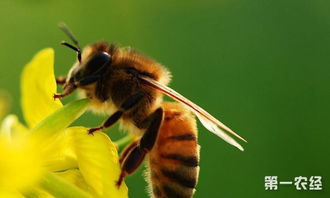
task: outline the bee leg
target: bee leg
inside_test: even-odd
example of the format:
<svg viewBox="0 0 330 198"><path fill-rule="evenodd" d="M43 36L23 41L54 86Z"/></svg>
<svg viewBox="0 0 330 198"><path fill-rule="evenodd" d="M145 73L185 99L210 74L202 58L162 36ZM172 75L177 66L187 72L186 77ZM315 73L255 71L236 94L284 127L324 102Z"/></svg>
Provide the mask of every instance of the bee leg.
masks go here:
<svg viewBox="0 0 330 198"><path fill-rule="evenodd" d="M117 187L119 187L126 176L132 173L140 166L144 159L148 151L145 149L140 149L142 148L138 145L136 145L125 159L122 166L121 173L117 182L116 183Z"/></svg>
<svg viewBox="0 0 330 198"><path fill-rule="evenodd" d="M59 94L54 94L53 97L54 99L58 99L63 98L69 95L77 88L74 84L70 83L69 84L65 84L63 89L64 89L63 93Z"/></svg>
<svg viewBox="0 0 330 198"><path fill-rule="evenodd" d="M64 85L66 81L66 77L64 76L58 76L60 77L56 77L56 83L60 85Z"/></svg>
<svg viewBox="0 0 330 198"><path fill-rule="evenodd" d="M138 92L140 93L135 94L130 97L121 105L120 110L119 110L110 116L101 126L96 128L92 128L88 130L88 133L92 135L94 132L99 130L111 127L111 126L119 120L124 112L132 108L133 107L145 96L144 93Z"/></svg>
<svg viewBox="0 0 330 198"><path fill-rule="evenodd" d="M149 116L153 119L152 120L149 126L144 134L140 140L140 147L149 151L152 149L156 141L158 134L159 129L163 120L163 110L160 106L152 115ZM149 119L148 117L147 119Z"/></svg>
<svg viewBox="0 0 330 198"><path fill-rule="evenodd" d="M134 141L124 149L121 155L119 161L121 165L124 160L133 149L135 148L139 141Z"/></svg>
<svg viewBox="0 0 330 198"><path fill-rule="evenodd" d="M161 124L163 120L163 110L162 108L158 108L151 116L150 114L151 121L149 126L144 134L140 140L139 143L132 147L131 152L129 152L128 156L124 159L122 167L120 176L116 184L119 187L126 176L132 173L140 166L144 159L146 154L152 149L156 141Z"/></svg>
<svg viewBox="0 0 330 198"><path fill-rule="evenodd" d="M100 127L92 128L91 128L88 130L88 134L93 135L94 132L100 130L107 128L111 126L117 122L119 120L123 113L123 111L118 111L116 112L109 117Z"/></svg>

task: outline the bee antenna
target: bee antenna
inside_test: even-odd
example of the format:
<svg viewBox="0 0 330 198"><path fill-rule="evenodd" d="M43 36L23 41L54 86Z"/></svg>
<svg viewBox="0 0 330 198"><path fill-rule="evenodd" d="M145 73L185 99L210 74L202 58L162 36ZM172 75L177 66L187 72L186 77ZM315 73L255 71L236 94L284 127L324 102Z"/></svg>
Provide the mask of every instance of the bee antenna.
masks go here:
<svg viewBox="0 0 330 198"><path fill-rule="evenodd" d="M81 61L81 52L80 48L77 47L72 45L72 44L69 43L65 41L63 41L62 40L61 45L63 45L70 48L71 49L77 52L78 60L80 63Z"/></svg>
<svg viewBox="0 0 330 198"><path fill-rule="evenodd" d="M69 37L78 48L80 48L79 45L78 41L72 32L65 23L59 23L58 25L61 30Z"/></svg>
<svg viewBox="0 0 330 198"><path fill-rule="evenodd" d="M61 30L65 33L76 46L70 44L64 41L61 42L62 45L64 45L77 52L78 60L80 63L81 61L81 49L79 45L78 41L74 35L70 30L65 23L59 23L58 25Z"/></svg>

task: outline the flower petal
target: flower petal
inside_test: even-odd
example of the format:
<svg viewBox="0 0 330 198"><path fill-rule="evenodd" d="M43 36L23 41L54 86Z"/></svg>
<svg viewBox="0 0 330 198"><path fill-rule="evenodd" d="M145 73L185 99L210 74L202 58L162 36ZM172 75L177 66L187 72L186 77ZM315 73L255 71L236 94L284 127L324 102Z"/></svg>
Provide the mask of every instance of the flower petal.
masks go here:
<svg viewBox="0 0 330 198"><path fill-rule="evenodd" d="M41 157L39 153L40 148L32 143L34 142L27 138L22 138L16 141L8 141L8 139L0 138L0 189L14 190L23 190L27 189L36 184L44 172L42 165L42 161Z"/></svg>
<svg viewBox="0 0 330 198"><path fill-rule="evenodd" d="M53 69L54 61L54 52L52 48L47 48L37 53L34 57L25 67L22 74L21 81L21 92L22 96L21 101L23 112L24 117L29 127L33 127L39 122L62 106L61 101L53 99L53 95L56 91L56 83Z"/></svg>
<svg viewBox="0 0 330 198"><path fill-rule="evenodd" d="M25 198L25 196L24 196L18 192L16 191L17 192L13 191L14 192L6 191L0 191L0 197L11 198Z"/></svg>
<svg viewBox="0 0 330 198"><path fill-rule="evenodd" d="M93 136L87 134L87 128L81 127L73 127L66 130L66 132L72 136L72 145L77 156L79 168L86 182L91 188L91 193L98 197L102 197L123 198L128 197L128 190L126 185L124 182L118 189L115 183L119 177L121 171L118 156L117 151L114 145L106 134L99 132L95 132Z"/></svg>
<svg viewBox="0 0 330 198"><path fill-rule="evenodd" d="M43 152L44 165L47 170L56 172L59 171L64 171L70 169L77 168L78 166L75 153L73 151L70 144L71 141L66 134L63 133L63 134L59 136L52 141L46 146L44 148L42 154Z"/></svg>
<svg viewBox="0 0 330 198"><path fill-rule="evenodd" d="M65 167L75 165L75 160L71 160L72 156L67 148L68 146L65 139L64 129L65 129L83 113L86 109L89 103L89 99L81 99L70 103L61 108L56 111L39 123L32 129L30 133L34 140L36 145L39 145L42 149L42 154L44 158L45 166L51 169ZM61 161L64 163L59 163L51 165L52 160L54 163L55 161L59 162ZM58 144L62 142L62 144Z"/></svg>
<svg viewBox="0 0 330 198"><path fill-rule="evenodd" d="M73 184L83 190L87 192L89 189L89 188L84 179L81 173L78 169L69 169L71 170L62 171L64 172L59 172L55 173L56 175L61 177L63 179L72 184Z"/></svg>
<svg viewBox="0 0 330 198"><path fill-rule="evenodd" d="M25 126L20 123L16 115L8 115L3 121L1 127L0 133L0 137L6 138L6 139L10 140L13 138L21 138L28 133L28 131L25 127Z"/></svg>

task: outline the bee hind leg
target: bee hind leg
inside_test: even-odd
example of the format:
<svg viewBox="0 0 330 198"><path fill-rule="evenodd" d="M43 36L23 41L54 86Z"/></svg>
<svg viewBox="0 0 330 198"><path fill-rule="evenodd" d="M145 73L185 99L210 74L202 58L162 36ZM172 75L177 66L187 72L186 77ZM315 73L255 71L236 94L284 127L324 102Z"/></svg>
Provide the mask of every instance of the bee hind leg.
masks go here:
<svg viewBox="0 0 330 198"><path fill-rule="evenodd" d="M119 161L121 165L122 163L128 155L136 146L139 142L140 141L135 140L137 141L134 141L125 148L121 154Z"/></svg>
<svg viewBox="0 0 330 198"><path fill-rule="evenodd" d="M158 108L154 113L150 115L148 119L152 120L151 121L149 126L144 134L137 144L131 147L131 151L129 152L128 153L122 164L121 173L119 178L116 184L119 187L126 176L132 173L140 166L144 159L146 155L153 147L156 141L161 124L163 120L163 110L162 108Z"/></svg>

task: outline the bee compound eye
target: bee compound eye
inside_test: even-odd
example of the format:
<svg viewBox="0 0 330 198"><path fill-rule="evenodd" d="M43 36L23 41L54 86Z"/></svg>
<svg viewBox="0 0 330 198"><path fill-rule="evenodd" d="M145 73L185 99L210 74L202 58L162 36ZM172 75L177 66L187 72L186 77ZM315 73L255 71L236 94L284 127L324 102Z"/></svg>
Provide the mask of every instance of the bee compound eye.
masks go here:
<svg viewBox="0 0 330 198"><path fill-rule="evenodd" d="M90 73L88 74L93 74L103 72L103 70L107 64L111 63L111 57L108 53L104 52L101 52L96 54L86 63L85 69L86 67L86 72Z"/></svg>

